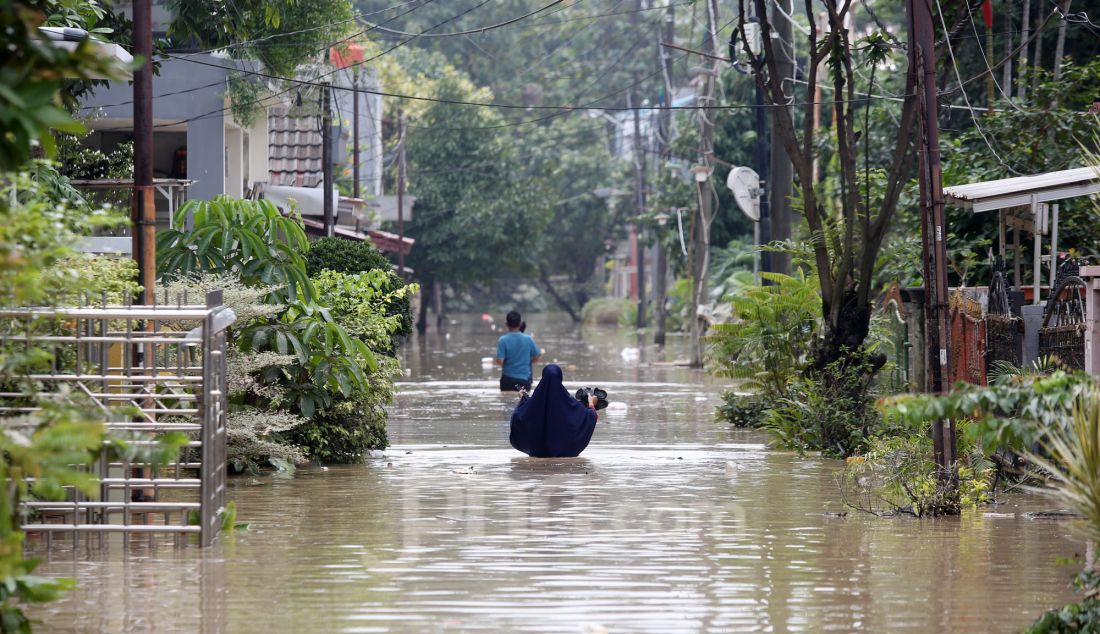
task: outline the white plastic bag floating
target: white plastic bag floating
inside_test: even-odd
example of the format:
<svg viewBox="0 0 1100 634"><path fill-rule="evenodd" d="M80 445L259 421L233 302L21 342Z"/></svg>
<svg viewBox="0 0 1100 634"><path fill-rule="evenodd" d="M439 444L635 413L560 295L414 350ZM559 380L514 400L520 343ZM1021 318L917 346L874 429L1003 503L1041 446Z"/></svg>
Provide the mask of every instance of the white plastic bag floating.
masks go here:
<svg viewBox="0 0 1100 634"><path fill-rule="evenodd" d="M482 368L488 369L493 367L494 363L494 357L481 357L481 364Z"/></svg>
<svg viewBox="0 0 1100 634"><path fill-rule="evenodd" d="M640 352L638 348L634 347L627 347L622 349L621 353L621 358L625 361L637 361L640 356Z"/></svg>

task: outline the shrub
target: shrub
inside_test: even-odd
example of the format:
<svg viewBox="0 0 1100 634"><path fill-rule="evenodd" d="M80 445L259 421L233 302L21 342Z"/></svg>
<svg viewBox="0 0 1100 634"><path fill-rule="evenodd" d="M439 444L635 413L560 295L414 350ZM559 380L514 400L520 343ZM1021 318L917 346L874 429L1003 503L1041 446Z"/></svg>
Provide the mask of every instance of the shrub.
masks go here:
<svg viewBox="0 0 1100 634"><path fill-rule="evenodd" d="M389 273L387 284L380 290L394 294L394 300L386 307L386 316L399 317L399 327L393 334L398 337L406 337L411 334L413 325L411 302L411 292L400 293L406 286L404 280L393 272L393 265L372 243L325 237L314 242L305 256L308 274L312 277L316 277L325 270L352 275L378 270Z"/></svg>
<svg viewBox="0 0 1100 634"><path fill-rule="evenodd" d="M795 277L770 272L761 274L771 285L747 285L729 299L734 320L730 323L715 324L706 338L708 357L715 374L745 380L744 387L754 390L765 400L780 398L802 370L816 333L821 312L821 304L816 277L804 275L800 270Z"/></svg>
<svg viewBox="0 0 1100 634"><path fill-rule="evenodd" d="M307 274L302 252L309 248L309 243L299 218L295 216L285 217L269 200L234 200L226 196L218 196L211 200L190 200L176 214L174 227L157 233L157 272L166 277L184 277L197 273L235 273L246 286L275 286L274 299L286 303L301 299L313 301L315 293ZM185 226L189 216L193 225L191 231Z"/></svg>
<svg viewBox="0 0 1100 634"><path fill-rule="evenodd" d="M758 395L739 392L732 389L722 391L721 397L723 402L716 410L716 418L720 421L729 423L736 427L742 428L749 427L759 427L764 419L764 414L767 407Z"/></svg>
<svg viewBox="0 0 1100 634"><path fill-rule="evenodd" d="M397 371L398 365L395 359L383 357L384 361L377 372L370 375L370 389L357 392L349 398L336 399L330 407L287 432L284 437L305 450L310 457L321 462L336 463L352 463L361 460L367 451L374 449L383 449L388 446L385 404L392 401L393 378Z"/></svg>
<svg viewBox="0 0 1100 634"><path fill-rule="evenodd" d="M781 446L800 451L820 451L826 456L845 457L864 451L872 431L878 423L879 416L873 406L873 390L874 360L868 352L859 352L846 355L817 372L807 373L792 381L784 396L778 398L775 405L766 411L763 427L770 431Z"/></svg>
<svg viewBox="0 0 1100 634"><path fill-rule="evenodd" d="M628 299L609 297L602 297L589 300L583 307L581 313L582 320L585 324L596 325L619 325L629 318L631 308L637 309Z"/></svg>
<svg viewBox="0 0 1100 634"><path fill-rule="evenodd" d="M288 431L306 422L303 418L284 412L265 412L249 407L229 414L227 421L227 460L236 472L246 471L255 474L260 467L275 460L282 460L292 463L304 462L305 456L299 448L274 440L276 434Z"/></svg>
<svg viewBox="0 0 1100 634"><path fill-rule="evenodd" d="M310 276L315 276L324 270L353 274L377 269L389 271L394 270L391 263L372 243L325 236L313 242L306 256L307 269Z"/></svg>
<svg viewBox="0 0 1100 634"><path fill-rule="evenodd" d="M866 454L848 458L846 468L841 478L841 487L846 504L853 508L879 515L908 514L920 517L955 513L960 506L973 506L989 500L994 471L976 444L966 441L966 433L959 433L958 489L951 489L940 477L935 463L931 436L926 429L917 429L908 434L876 437L868 440ZM959 427L964 428L972 423L960 420Z"/></svg>
<svg viewBox="0 0 1100 634"><path fill-rule="evenodd" d="M326 269L312 278L324 303L328 306L335 320L343 326L349 334L362 340L375 352L392 353L395 347L393 340L404 329L405 314L396 314L402 305L408 306L409 296L417 290L417 285L406 285L394 272L376 269L356 274L347 274Z"/></svg>

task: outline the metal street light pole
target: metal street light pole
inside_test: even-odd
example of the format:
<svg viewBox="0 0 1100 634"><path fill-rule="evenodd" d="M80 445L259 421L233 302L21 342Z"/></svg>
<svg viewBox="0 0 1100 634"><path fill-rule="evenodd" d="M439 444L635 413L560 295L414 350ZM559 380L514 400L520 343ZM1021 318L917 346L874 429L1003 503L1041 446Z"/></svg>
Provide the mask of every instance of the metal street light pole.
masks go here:
<svg viewBox="0 0 1100 634"><path fill-rule="evenodd" d="M322 138L323 202L323 219L325 235L333 238L335 234L334 202L333 197L333 171L331 142L332 132L330 109L331 90L329 84L322 84L321 109L322 122L321 129Z"/></svg>

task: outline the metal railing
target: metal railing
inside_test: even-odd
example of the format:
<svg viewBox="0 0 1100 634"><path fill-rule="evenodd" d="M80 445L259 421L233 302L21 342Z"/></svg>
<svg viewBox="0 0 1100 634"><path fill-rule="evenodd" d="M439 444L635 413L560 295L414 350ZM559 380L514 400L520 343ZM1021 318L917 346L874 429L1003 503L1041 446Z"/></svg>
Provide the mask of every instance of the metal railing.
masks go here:
<svg viewBox="0 0 1100 634"><path fill-rule="evenodd" d="M25 376L36 387L33 396L4 385L0 390L0 425L41 409L41 404L53 400L100 409L109 438L120 438L132 449L150 449L167 433L183 432L188 438L178 456L165 463L153 464L148 451L116 452L108 441L90 470L98 482L99 495L92 499L71 487L64 501L33 500L25 502L25 531L45 533L48 545L56 534L71 534L74 547L82 534L99 535L121 533L125 541L138 534L171 536L180 545L187 535L196 535L201 546L211 545L219 533L226 492L226 327L232 320L232 311L223 308L221 291L207 293L204 304L189 304L186 294L152 305L109 305L105 295L96 306L85 300L79 307L0 309L0 317L10 326L0 333L3 344L48 351L50 368Z"/></svg>

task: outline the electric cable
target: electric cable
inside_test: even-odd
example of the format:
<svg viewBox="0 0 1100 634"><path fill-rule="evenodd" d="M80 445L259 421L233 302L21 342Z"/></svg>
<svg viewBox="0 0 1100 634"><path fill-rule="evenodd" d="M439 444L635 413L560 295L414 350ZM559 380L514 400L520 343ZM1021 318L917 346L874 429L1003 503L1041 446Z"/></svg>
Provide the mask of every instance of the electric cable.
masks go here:
<svg viewBox="0 0 1100 634"><path fill-rule="evenodd" d="M167 92L154 95L154 100L159 98L175 96L185 94L219 86L227 81L231 82L243 79L244 75L220 80L211 83L186 89ZM116 103L91 106L82 106L81 110L118 107L134 103L132 99ZM435 1L436 0L427 0L421 4L418 4L412 8L389 19L384 24L404 16ZM311 53L315 54L328 50L333 45L326 45L322 48ZM194 61L182 55L175 58L181 61ZM371 31L368 29L358 34L363 36ZM400 5L395 5L385 10L388 10ZM401 4L410 4L412 0ZM341 42L348 40L344 38ZM237 71L241 69L231 69Z"/></svg>
<svg viewBox="0 0 1100 634"><path fill-rule="evenodd" d="M403 36L423 37L427 38L440 37L449 37L475 34L490 31L510 25L547 10L565 1L566 0L554 0L548 4L528 13L499 23L462 31L443 33L427 33L423 32L415 34L388 28L381 25L373 25L368 22L362 22L366 25L379 30Z"/></svg>
<svg viewBox="0 0 1100 634"><path fill-rule="evenodd" d="M993 146L980 124L977 117L974 113L967 95L965 89L960 91L964 101L970 110L970 115L976 129L990 151L1000 164L1011 173L1019 176L1022 174L1007 164ZM949 37L946 43L954 73L961 86L962 80L956 59L951 44ZM940 0L935 0L937 10L941 23L946 31L946 24L944 20Z"/></svg>

